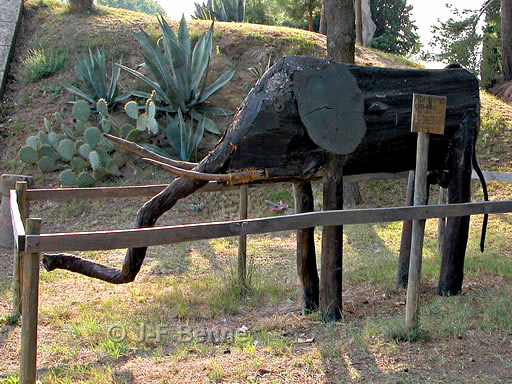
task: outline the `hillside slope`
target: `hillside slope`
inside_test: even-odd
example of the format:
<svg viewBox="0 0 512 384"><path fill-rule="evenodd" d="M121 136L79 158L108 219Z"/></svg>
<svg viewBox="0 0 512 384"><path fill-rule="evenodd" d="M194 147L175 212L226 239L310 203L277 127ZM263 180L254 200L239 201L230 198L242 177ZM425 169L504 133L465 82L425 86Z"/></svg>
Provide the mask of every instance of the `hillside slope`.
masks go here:
<svg viewBox="0 0 512 384"><path fill-rule="evenodd" d="M0 168L2 173L17 173L40 174L35 167L26 166L19 161L17 152L28 136L34 135L43 125L44 117L51 119L55 112L60 112L68 122L72 119L70 105L66 103L72 96L58 84L62 80L73 82L76 54L87 52L88 48L105 47L108 61L123 56L123 64L133 68L142 62L138 44L131 33L142 28L155 38L160 34L156 17L125 10L99 7L97 13L89 17L67 14L65 4L47 1L27 3L8 82L0 111ZM237 23L216 22L215 26L213 50L209 78L214 79L227 70L236 66L237 70L232 80L219 92L210 99L212 105L236 110L245 96L244 83L254 84L255 79L246 69L261 62L266 63L270 55L275 60L285 55L306 55L326 57L326 36L297 29ZM62 56L65 64L49 77L30 83L26 74L26 63L30 53L38 49L50 54ZM410 64L402 59L377 53L369 49L357 47L357 63L364 65L402 67ZM131 89L150 91L139 81L122 71L120 85L123 91ZM196 41L202 33L208 29L210 23L205 21L194 21L189 23L191 38ZM218 138L207 134L202 144L203 152L212 147ZM217 120L217 125L223 129L227 124L229 117ZM55 177L44 177L41 182L53 184L57 181ZM170 22L172 29L177 30L178 22Z"/></svg>

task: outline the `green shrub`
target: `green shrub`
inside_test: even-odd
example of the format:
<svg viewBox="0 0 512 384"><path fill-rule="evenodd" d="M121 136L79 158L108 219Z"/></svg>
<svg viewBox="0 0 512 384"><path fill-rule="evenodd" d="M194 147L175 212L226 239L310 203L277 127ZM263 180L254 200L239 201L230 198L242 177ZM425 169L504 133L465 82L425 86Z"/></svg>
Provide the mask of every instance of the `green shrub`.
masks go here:
<svg viewBox="0 0 512 384"><path fill-rule="evenodd" d="M25 81L33 83L50 76L61 68L64 64L67 58L64 53L51 50L46 50L42 48L37 49L29 49L28 53L23 62L23 74Z"/></svg>

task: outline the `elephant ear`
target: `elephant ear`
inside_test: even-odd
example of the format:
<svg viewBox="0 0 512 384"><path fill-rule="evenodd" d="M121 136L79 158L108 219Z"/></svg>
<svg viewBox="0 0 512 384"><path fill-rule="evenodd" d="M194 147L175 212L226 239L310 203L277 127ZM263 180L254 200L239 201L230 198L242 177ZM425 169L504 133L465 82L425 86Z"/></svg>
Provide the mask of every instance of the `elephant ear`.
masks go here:
<svg viewBox="0 0 512 384"><path fill-rule="evenodd" d="M360 143L366 131L366 127L364 115L364 99L355 78L348 69L346 65L334 63L329 65L323 70L315 70L309 69L295 72L293 82L293 89L298 105L299 115L311 139L320 147L332 153L343 155L353 152Z"/></svg>

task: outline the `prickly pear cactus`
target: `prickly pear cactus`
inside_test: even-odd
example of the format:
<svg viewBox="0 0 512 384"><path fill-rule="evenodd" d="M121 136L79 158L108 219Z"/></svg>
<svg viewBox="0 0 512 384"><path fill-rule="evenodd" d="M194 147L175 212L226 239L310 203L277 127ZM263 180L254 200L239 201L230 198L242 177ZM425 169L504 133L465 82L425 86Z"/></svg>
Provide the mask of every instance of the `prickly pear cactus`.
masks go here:
<svg viewBox="0 0 512 384"><path fill-rule="evenodd" d="M123 160L121 156L112 156L115 149L113 144L103 137L103 133L111 132L115 126L109 115L106 100L100 99L96 106L100 119L97 125L92 125L89 119L92 115L91 110L88 103L82 100L77 101L73 106L74 126L69 126L58 112L54 116L54 125L48 119L44 119L44 129L33 136L28 137L25 144L19 151L19 157L24 163L37 165L41 172L46 173L61 170L60 181L63 185L70 186L89 187L107 176L121 176L119 167L123 165ZM124 131L127 135L135 129L130 126L123 129L117 129L117 135Z"/></svg>

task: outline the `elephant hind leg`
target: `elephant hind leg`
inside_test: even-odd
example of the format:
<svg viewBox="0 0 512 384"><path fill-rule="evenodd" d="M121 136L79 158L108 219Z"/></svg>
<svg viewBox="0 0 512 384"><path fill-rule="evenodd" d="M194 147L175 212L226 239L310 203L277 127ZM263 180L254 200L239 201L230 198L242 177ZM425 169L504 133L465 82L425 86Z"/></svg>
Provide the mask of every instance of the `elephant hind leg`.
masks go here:
<svg viewBox="0 0 512 384"><path fill-rule="evenodd" d="M477 118L471 114L466 115L456 136L453 141L450 151L449 162L449 179L448 190L449 204L470 202L471 176L472 169L471 166L474 147L477 124ZM444 296L455 295L461 293L464 271L464 261L468 237L470 217L465 215L464 217L449 217L447 220L445 236L438 289L438 294Z"/></svg>
<svg viewBox="0 0 512 384"><path fill-rule="evenodd" d="M307 314L318 309L319 305L319 279L317 269L316 257L314 239L314 228L308 228L297 231L297 270L301 283L303 291L302 296L302 313ZM314 212L314 203L311 182L294 183L294 190L296 213Z"/></svg>

